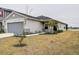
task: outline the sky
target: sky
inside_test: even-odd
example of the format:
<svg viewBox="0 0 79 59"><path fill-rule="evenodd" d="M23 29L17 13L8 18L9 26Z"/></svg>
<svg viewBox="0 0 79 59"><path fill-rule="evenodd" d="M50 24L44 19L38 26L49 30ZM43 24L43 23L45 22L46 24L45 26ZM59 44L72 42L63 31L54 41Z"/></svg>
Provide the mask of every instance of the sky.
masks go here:
<svg viewBox="0 0 79 59"><path fill-rule="evenodd" d="M0 4L0 7L2 7L15 10L20 12L28 14L34 16L38 16L42 15L47 16L60 21L68 24L70 28L70 26L77 27L79 27L79 4L27 4L29 5L25 4ZM29 10L29 12L26 11Z"/></svg>

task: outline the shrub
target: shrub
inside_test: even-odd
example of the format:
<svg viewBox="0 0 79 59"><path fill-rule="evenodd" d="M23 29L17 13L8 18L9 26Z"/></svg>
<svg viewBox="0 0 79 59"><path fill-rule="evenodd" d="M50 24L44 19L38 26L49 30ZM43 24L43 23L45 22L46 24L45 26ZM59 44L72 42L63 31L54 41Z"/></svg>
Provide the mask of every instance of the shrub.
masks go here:
<svg viewBox="0 0 79 59"><path fill-rule="evenodd" d="M2 29L1 28L0 33L4 33L4 30Z"/></svg>
<svg viewBox="0 0 79 59"><path fill-rule="evenodd" d="M57 33L59 33L63 32L63 30L58 30Z"/></svg>

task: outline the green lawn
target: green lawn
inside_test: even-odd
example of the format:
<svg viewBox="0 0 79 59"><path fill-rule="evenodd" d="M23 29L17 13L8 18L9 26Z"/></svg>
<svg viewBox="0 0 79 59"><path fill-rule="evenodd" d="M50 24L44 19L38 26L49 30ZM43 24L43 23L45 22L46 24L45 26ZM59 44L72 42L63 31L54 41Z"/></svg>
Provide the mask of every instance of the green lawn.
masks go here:
<svg viewBox="0 0 79 59"><path fill-rule="evenodd" d="M23 43L27 45L23 47L17 47L14 45L18 44L18 40L21 38L16 37L12 37L0 39L0 54L2 55L3 54L18 55L28 55L26 54L30 55L28 54L35 55L54 55L52 54L56 55L55 54L59 55L66 54L79 54L79 32L77 31L68 31L64 32L56 34L47 34L34 36L25 38L23 42Z"/></svg>

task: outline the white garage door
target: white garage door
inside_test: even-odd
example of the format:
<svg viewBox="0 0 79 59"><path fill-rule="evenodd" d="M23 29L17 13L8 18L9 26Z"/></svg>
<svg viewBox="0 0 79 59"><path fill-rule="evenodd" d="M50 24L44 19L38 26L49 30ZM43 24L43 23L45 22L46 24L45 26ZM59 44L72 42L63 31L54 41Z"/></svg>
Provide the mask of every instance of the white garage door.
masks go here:
<svg viewBox="0 0 79 59"><path fill-rule="evenodd" d="M17 22L13 23L8 23L7 25L9 34L10 33L14 33L16 35L22 34L23 32L23 22Z"/></svg>

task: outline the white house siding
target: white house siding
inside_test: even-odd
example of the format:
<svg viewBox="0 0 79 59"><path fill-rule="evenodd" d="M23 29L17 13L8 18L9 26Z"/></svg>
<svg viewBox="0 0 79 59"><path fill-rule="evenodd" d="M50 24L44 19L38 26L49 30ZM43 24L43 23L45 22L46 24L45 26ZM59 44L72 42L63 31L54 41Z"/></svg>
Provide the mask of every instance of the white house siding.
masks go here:
<svg viewBox="0 0 79 59"><path fill-rule="evenodd" d="M41 22L30 20L26 20L26 22L24 26L24 29L28 32L34 33L38 32L43 31L43 26Z"/></svg>
<svg viewBox="0 0 79 59"><path fill-rule="evenodd" d="M22 28L27 31L31 32L32 33L43 31L43 26L41 22L38 21L34 21L34 20L28 20L27 18L30 18L30 17L25 17L18 14L17 13L14 13L8 17L7 19L3 21L4 28L5 32L8 32L8 23L9 25L11 24L13 26L13 24L18 23L17 25L18 25L17 30L18 30L19 25L18 24L20 24L22 22L23 23L23 27ZM10 27L12 27L10 26L9 28L10 28L11 31L11 28ZM12 24L11 23L12 23ZM14 26L15 27L15 26Z"/></svg>
<svg viewBox="0 0 79 59"><path fill-rule="evenodd" d="M58 30L62 30L65 31L66 29L66 25L61 23L58 23Z"/></svg>
<svg viewBox="0 0 79 59"><path fill-rule="evenodd" d="M24 22L24 18L21 16L17 14L14 13L10 15L7 19L3 20L4 31L7 32L8 32L8 24L13 23ZM18 31L18 28L17 29Z"/></svg>
<svg viewBox="0 0 79 59"><path fill-rule="evenodd" d="M48 27L48 29L44 29L45 32L50 33L54 33L53 27Z"/></svg>

